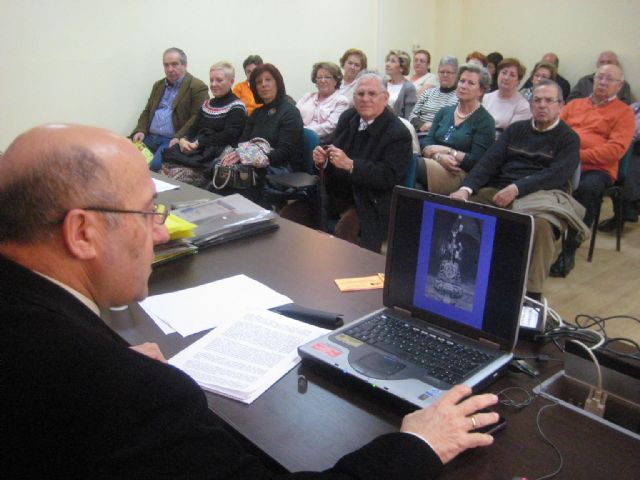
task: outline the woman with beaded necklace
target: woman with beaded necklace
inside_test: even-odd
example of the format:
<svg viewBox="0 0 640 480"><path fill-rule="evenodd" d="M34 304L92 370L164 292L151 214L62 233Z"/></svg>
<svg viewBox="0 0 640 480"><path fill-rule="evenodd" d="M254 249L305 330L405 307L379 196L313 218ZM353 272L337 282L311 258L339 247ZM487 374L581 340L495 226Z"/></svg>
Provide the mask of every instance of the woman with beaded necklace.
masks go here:
<svg viewBox="0 0 640 480"><path fill-rule="evenodd" d="M493 118L484 108L481 103L482 96L490 88L491 80L486 69L477 65L468 63L460 66L458 85L456 91L459 100L456 105L444 107L436 114L422 151L424 162L418 162L417 175L418 182L423 184L431 193L448 194L458 189L466 175L492 144L495 136L495 124Z"/></svg>

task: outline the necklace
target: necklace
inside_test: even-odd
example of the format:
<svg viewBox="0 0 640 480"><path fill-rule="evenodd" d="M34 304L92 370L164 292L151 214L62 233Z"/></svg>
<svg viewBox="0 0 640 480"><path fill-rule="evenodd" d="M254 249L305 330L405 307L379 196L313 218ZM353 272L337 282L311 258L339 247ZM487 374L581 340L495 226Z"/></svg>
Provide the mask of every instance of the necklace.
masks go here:
<svg viewBox="0 0 640 480"><path fill-rule="evenodd" d="M460 108L460 104L459 102L456 108L455 112L455 116L462 120L463 120L467 118L473 114L480 106L479 102L469 113L465 114L461 113Z"/></svg>

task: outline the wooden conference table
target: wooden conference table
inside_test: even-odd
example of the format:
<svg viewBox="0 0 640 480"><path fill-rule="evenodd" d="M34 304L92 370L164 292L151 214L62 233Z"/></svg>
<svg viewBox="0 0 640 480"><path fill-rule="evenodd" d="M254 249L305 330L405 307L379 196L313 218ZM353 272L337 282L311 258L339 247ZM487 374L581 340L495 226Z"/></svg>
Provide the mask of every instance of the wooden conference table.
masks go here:
<svg viewBox="0 0 640 480"><path fill-rule="evenodd" d="M236 432L267 456L289 471L322 470L330 467L343 455L367 443L375 437L399 429L404 410L371 387L359 387L339 375L331 375L305 363L293 369L250 406L207 392L209 407ZM346 323L382 306L382 290L340 293L333 282L335 278L365 276L384 271L385 257L283 219L278 219L279 230L213 247L157 268L150 278L150 295L183 289L241 273L265 284L303 306L343 313ZM564 467L556 478L575 479L638 479L640 474L640 442L560 406L555 406L542 412L541 423L544 431L563 453ZM510 479L517 475L535 479L558 468L559 460L551 447L544 443L536 429L536 416L540 408L551 402L537 397L530 406L519 409L500 406L496 409L507 418L507 428L496 435L492 447L465 452L447 466L441 478ZM184 338L177 334L164 335L136 303L124 311L105 314L105 321L132 344L150 341L158 343L168 359L204 334L197 334ZM181 183L181 188L160 194L160 201L168 204L210 196L208 192ZM487 390L497 392L509 386L521 386L530 390L536 384L524 374L509 372ZM560 362L549 362L540 372L545 377L560 369ZM518 347L519 354L531 354L535 347L522 342ZM298 389L299 375L304 375L309 383L305 393ZM512 396L523 400L524 395L514 392ZM548 350L555 357L561 357L558 351ZM211 299L211 310L215 309L215 299Z"/></svg>

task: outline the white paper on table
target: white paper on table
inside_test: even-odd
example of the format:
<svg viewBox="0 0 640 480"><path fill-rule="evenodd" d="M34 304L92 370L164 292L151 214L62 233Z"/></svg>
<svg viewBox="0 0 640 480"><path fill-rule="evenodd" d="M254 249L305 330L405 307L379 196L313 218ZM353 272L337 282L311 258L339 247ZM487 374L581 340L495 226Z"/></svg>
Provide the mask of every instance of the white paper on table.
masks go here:
<svg viewBox="0 0 640 480"><path fill-rule="evenodd" d="M159 193L166 191L177 189L179 189L179 185L172 184L155 178L151 178L155 184L156 192Z"/></svg>
<svg viewBox="0 0 640 480"><path fill-rule="evenodd" d="M202 388L246 403L250 403L277 381L300 361L297 351L297 347L328 332L324 329L288 318L270 311L247 312L242 316L215 329L169 360L169 363L182 370L193 378Z"/></svg>
<svg viewBox="0 0 640 480"><path fill-rule="evenodd" d="M154 314L149 312L146 313L150 316L151 320L152 319L165 335L171 334L176 332L176 330L166 323L160 318Z"/></svg>
<svg viewBox="0 0 640 480"><path fill-rule="evenodd" d="M140 303L141 307L151 316L157 317L184 336L190 335L198 332L216 327L247 312L255 310L265 310L292 302L289 298L244 275L237 275L222 280L175 292L149 297Z"/></svg>

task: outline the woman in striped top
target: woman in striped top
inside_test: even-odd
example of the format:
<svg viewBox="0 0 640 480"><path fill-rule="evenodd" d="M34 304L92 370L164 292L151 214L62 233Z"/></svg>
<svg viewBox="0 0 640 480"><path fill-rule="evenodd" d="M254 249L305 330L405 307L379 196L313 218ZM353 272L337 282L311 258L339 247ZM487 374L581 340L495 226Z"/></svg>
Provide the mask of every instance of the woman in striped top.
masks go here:
<svg viewBox="0 0 640 480"><path fill-rule="evenodd" d="M440 61L438 69L438 74L440 86L432 88L427 90L421 95L408 119L415 128L421 143L421 148L427 146L423 143L430 129L435 115L442 107L456 104L458 100L456 95L456 91L458 63L457 58L450 56L444 56Z"/></svg>

